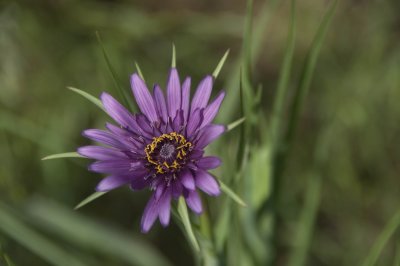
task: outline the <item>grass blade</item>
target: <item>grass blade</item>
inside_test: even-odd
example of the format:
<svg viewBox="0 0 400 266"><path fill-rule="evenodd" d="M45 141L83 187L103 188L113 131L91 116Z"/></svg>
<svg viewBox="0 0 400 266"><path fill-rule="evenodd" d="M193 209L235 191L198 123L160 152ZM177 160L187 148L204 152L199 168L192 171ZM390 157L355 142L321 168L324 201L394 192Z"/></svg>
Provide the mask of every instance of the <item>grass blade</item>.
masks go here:
<svg viewBox="0 0 400 266"><path fill-rule="evenodd" d="M272 178L273 176L273 194L270 201L275 201L279 192L279 183L282 179L281 176L285 168L287 156L290 150L294 135L295 130L297 126L299 115L309 88L312 76L313 75L317 58L329 25L334 13L337 4L337 0L335 0L329 8L322 21L314 38L312 46L308 54L301 76L300 82L295 92L294 100L290 107L288 128L285 133L279 148L280 150L274 154L273 168ZM261 213L266 211L268 204L268 199L259 211ZM278 230L272 230L275 232Z"/></svg>
<svg viewBox="0 0 400 266"><path fill-rule="evenodd" d="M94 193L90 195L79 203L74 209L75 210L76 210L82 207L91 202L107 193L108 192L94 192Z"/></svg>
<svg viewBox="0 0 400 266"><path fill-rule="evenodd" d="M400 266L400 241L398 240L396 244L395 257L393 261L393 266Z"/></svg>
<svg viewBox="0 0 400 266"><path fill-rule="evenodd" d="M217 78L227 58L229 54L230 50L228 49L223 56L219 62L212 75L214 78L215 79Z"/></svg>
<svg viewBox="0 0 400 266"><path fill-rule="evenodd" d="M192 228L187 208L186 203L183 197L181 196L178 201L178 212L180 216L185 229L189 239L194 249L198 252L200 252L200 248L197 240Z"/></svg>
<svg viewBox="0 0 400 266"><path fill-rule="evenodd" d="M229 124L228 123L227 129L226 131L228 132L232 130L242 124L246 119L247 118L243 117L239 119Z"/></svg>
<svg viewBox="0 0 400 266"><path fill-rule="evenodd" d="M243 207L247 207L247 205L236 193L232 191L229 187L219 180L218 180L220 184L221 190L225 193L233 200L241 206Z"/></svg>
<svg viewBox="0 0 400 266"><path fill-rule="evenodd" d="M176 45L172 44L172 55L171 66L172 68L176 68L176 51L175 46Z"/></svg>
<svg viewBox="0 0 400 266"><path fill-rule="evenodd" d="M126 92L121 86L118 81L118 77L117 74L112 66L102 41L100 34L96 30L96 34L97 40L101 48L103 56L113 80L116 88L117 88L119 94L125 106L130 107L133 112L137 109L135 107L129 99L129 98L126 93Z"/></svg>
<svg viewBox="0 0 400 266"><path fill-rule="evenodd" d="M330 148L332 144L331 140L336 134L334 127L329 123L324 127L324 131L319 134L315 147L313 158L313 169L309 178L308 181L304 195L305 200L304 205L301 211L300 218L296 230L296 234L294 238L294 243L288 262L288 266L298 266L307 265L307 254L309 250L313 235L315 222L320 203L321 195L322 177L326 171L324 170L330 159Z"/></svg>
<svg viewBox="0 0 400 266"><path fill-rule="evenodd" d="M299 266L306 265L307 252L309 248L311 240L313 230L315 222L315 219L320 200L321 180L319 173L313 173L309 179L305 196L306 197L304 205L298 225L296 231L296 235L294 241L294 249L289 259L288 266Z"/></svg>
<svg viewBox="0 0 400 266"><path fill-rule="evenodd" d="M145 81L145 79L139 66L137 62L135 62L135 66L138 73L138 74L143 81Z"/></svg>
<svg viewBox="0 0 400 266"><path fill-rule="evenodd" d="M69 89L84 97L85 98L96 105L104 111L106 111L105 110L101 101L97 98L86 92L76 88L72 87L66 87Z"/></svg>
<svg viewBox="0 0 400 266"><path fill-rule="evenodd" d="M52 265L63 266L69 266L71 265L82 266L86 264L79 260L73 255L65 251L63 247L60 247L51 241L25 225L25 224L21 222L19 218L13 214L9 208L2 204L0 204L0 230L7 235L45 260Z"/></svg>
<svg viewBox="0 0 400 266"><path fill-rule="evenodd" d="M272 213L274 221L271 225L271 235L263 237L269 239L271 248L272 246L271 260L275 260L275 253L276 243L278 236L278 223L276 222L278 218L278 209L277 204L279 198L280 190L281 177L278 172L280 166L276 165L277 161L283 146L281 134L283 122L285 121L283 116L284 112L284 105L288 92L288 88L295 45L296 21L296 0L291 0L291 14L286 46L283 62L280 71L280 75L276 93L273 104L270 133L271 145L271 153L269 161L270 165L271 188L271 198L266 198L262 206L263 211L267 211L267 205L270 200L271 206L268 211Z"/></svg>
<svg viewBox="0 0 400 266"><path fill-rule="evenodd" d="M378 260L380 255L389 239L396 231L400 225L400 211L398 211L394 216L387 224L380 235L378 237L373 246L368 253L368 254L362 265L365 266L371 266L375 265Z"/></svg>
<svg viewBox="0 0 400 266"><path fill-rule="evenodd" d="M55 154L47 156L41 159L42 160L58 159L63 158L87 158L81 155L76 152L67 152L65 153Z"/></svg>
<svg viewBox="0 0 400 266"><path fill-rule="evenodd" d="M36 222L40 226L52 233L57 235L70 242L83 248L90 248L100 253L114 256L126 262L127 265L136 265L145 266L160 265L164 266L171 265L157 250L142 240L140 235L136 235L129 232L124 232L114 229L110 226L101 224L92 219L86 218L75 212L58 204L52 202L47 199L33 199L27 207L27 211Z"/></svg>
<svg viewBox="0 0 400 266"><path fill-rule="evenodd" d="M291 5L291 19L284 58L283 63L280 70L280 74L275 97L273 103L273 107L271 123L271 142L274 147L279 146L279 137L282 130L282 124L284 120L283 116L284 112L284 104L287 97L288 91L288 87L293 59L294 50L295 46L296 24L296 1L292 0Z"/></svg>
<svg viewBox="0 0 400 266"><path fill-rule="evenodd" d="M259 57L263 47L263 40L265 40L265 32L269 24L271 18L276 10L277 4L283 2L278 0L265 0L261 9L259 13L260 15L256 18L254 23L253 38L252 43L251 41L252 60L255 60ZM236 94L239 88L237 86L241 70L242 62L241 58L236 61L234 69L229 76L226 83L225 87L229 89L231 93L228 93L224 102L225 108L221 109L219 116L225 119L231 118L233 115L236 109L233 107L237 105L237 98Z"/></svg>
<svg viewBox="0 0 400 266"><path fill-rule="evenodd" d="M4 261L6 262L6 266L15 266L15 265L11 260L7 254L4 254L3 258L4 256Z"/></svg>
<svg viewBox="0 0 400 266"><path fill-rule="evenodd" d="M328 29L336 8L338 0L335 0L331 5L328 10L324 17L322 22L318 29L313 41L312 46L307 56L306 60L301 76L300 80L299 85L295 93L294 100L290 113L289 123L287 132L285 136L285 144L290 145L292 141L296 127L297 127L299 115L301 111L307 94L309 89L314 72L316 64L323 41Z"/></svg>

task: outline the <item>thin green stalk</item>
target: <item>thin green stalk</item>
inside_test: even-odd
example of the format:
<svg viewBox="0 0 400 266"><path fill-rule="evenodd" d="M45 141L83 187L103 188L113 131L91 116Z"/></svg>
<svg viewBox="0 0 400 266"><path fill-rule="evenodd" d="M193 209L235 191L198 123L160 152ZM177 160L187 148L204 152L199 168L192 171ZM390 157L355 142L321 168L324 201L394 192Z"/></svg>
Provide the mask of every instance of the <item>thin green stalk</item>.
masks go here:
<svg viewBox="0 0 400 266"><path fill-rule="evenodd" d="M96 34L97 40L101 48L103 56L107 65L109 71L119 94L119 95L123 102L125 106L130 108L132 112L133 111L137 111L135 106L132 102L127 94L127 93L121 86L118 80L118 76L111 63L104 46L100 35L96 30Z"/></svg>
<svg viewBox="0 0 400 266"><path fill-rule="evenodd" d="M274 216L274 220L272 224L272 236L265 236L270 239L270 258L271 262L274 261L275 254L275 250L277 246L278 236L278 202L280 190L280 178L276 172L276 161L278 157L279 151L282 147L281 138L282 127L285 120L283 116L285 100L287 99L288 89L295 45L296 23L296 0L291 0L291 15L285 52L282 66L281 67L279 80L276 94L273 105L273 109L271 123L271 130L270 134L271 142L271 150L270 163L272 188L270 202L271 210ZM267 203L264 204L264 210L267 207L265 207Z"/></svg>
<svg viewBox="0 0 400 266"><path fill-rule="evenodd" d="M273 103L273 108L271 122L271 136L270 136L273 149L272 153L274 154L276 149L279 147L280 140L279 136L281 135L283 122L285 121L283 116L284 112L284 105L287 98L288 92L288 87L292 66L294 50L295 50L296 23L296 1L292 0L291 3L291 22L290 22L285 52L282 66L281 66L279 79L276 94Z"/></svg>
<svg viewBox="0 0 400 266"><path fill-rule="evenodd" d="M130 265L139 265L143 266L152 265L160 265L167 266L171 265L167 259L157 250L142 240L140 235L136 235L129 233L129 236L124 232L114 229L109 226L101 224L93 220L83 217L78 213L46 199L35 198L29 201L26 211L29 215L29 219L39 227L60 238L76 246L81 247L88 248L101 254L115 257L125 262Z"/></svg>
<svg viewBox="0 0 400 266"><path fill-rule="evenodd" d="M58 266L71 266L69 265L83 266L87 265L71 254L70 254L63 248L55 244L55 243L36 232L22 222L18 218L7 206L0 204L0 230L2 232L45 260L49 263Z"/></svg>
<svg viewBox="0 0 400 266"><path fill-rule="evenodd" d="M323 20L316 34L306 60L300 80L299 85L295 93L294 100L292 107L290 111L290 119L287 132L285 136L285 142L287 145L291 145L294 135L296 129L299 121L299 116L303 107L305 99L308 93L311 82L314 72L316 64L323 42L336 8L338 1L339 0L335 0L331 5L323 19Z"/></svg>
<svg viewBox="0 0 400 266"><path fill-rule="evenodd" d="M253 0L248 0L247 2L246 11L245 24L243 41L242 54L242 63L244 74L244 76L249 77L251 72L252 66L252 58L251 54L252 42L252 31L253 9Z"/></svg>
<svg viewBox="0 0 400 266"><path fill-rule="evenodd" d="M259 56L262 50L262 46L265 34L266 29L269 24L270 19L276 8L278 3L283 2L276 0L265 0L260 12L259 13L259 17L255 19L253 32L252 36L253 40L251 42L251 61L254 62ZM237 103L237 99L236 95L238 88L237 84L240 76L241 69L243 66L242 57L243 59L243 53L237 61L235 65L234 69L228 79L227 83L225 87L229 89L230 93L228 93L224 101L224 105L226 108L221 109L220 113L220 117L231 118L233 114L235 109L234 107Z"/></svg>
<svg viewBox="0 0 400 266"><path fill-rule="evenodd" d="M282 141L280 141L278 149L275 150L272 173L273 183L272 198L265 201L260 210L259 214L266 212L270 205L273 209L274 217L272 235L271 240L274 247L278 247L278 236L280 220L277 204L279 200L280 188L283 172L286 167L286 161L293 141L294 135L304 103L307 94L310 86L315 67L323 41L329 27L328 27L332 18L337 4L337 0L335 0L329 8L323 19L323 20L318 29L307 57L304 65L299 84L296 90L293 102L290 106L288 127ZM275 259L276 253L272 253L272 257L270 263L272 265L276 264Z"/></svg>
<svg viewBox="0 0 400 266"><path fill-rule="evenodd" d="M307 188L305 192L305 201L299 222L293 242L294 242L294 248L293 252L290 257L288 264L290 266L301 266L306 265L307 254L310 244L316 216L320 200L321 180L320 173L312 173L308 181Z"/></svg>
<svg viewBox="0 0 400 266"><path fill-rule="evenodd" d="M315 221L320 202L320 197L322 181L322 176L324 172L324 167L329 159L329 153L332 142L332 138L334 138L336 130L332 125L332 123L327 122L324 131L320 136L315 146L312 172L308 180L304 195L305 201L301 212L299 221L296 229L296 233L293 240L293 247L289 259L288 266L301 266L306 265L307 257L313 234Z"/></svg>
<svg viewBox="0 0 400 266"><path fill-rule="evenodd" d="M385 246L391 237L396 231L399 228L400 224L400 209L387 224L377 239L368 253L366 253L367 255L364 261L363 266L371 266L376 265L380 255L382 252Z"/></svg>
<svg viewBox="0 0 400 266"><path fill-rule="evenodd" d="M400 266L400 241L398 240L396 244L395 257L393 261L393 266Z"/></svg>
<svg viewBox="0 0 400 266"><path fill-rule="evenodd" d="M42 158L42 160L60 159L67 158L87 158L81 155L76 152L65 152L67 153L62 153L49 155L47 156Z"/></svg>

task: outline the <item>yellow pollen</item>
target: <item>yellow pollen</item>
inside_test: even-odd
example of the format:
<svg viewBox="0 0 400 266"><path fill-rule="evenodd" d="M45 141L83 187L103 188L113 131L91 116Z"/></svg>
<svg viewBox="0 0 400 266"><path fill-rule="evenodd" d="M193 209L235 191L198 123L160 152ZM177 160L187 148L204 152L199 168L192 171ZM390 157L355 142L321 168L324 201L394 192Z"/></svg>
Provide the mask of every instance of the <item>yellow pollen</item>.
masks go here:
<svg viewBox="0 0 400 266"><path fill-rule="evenodd" d="M146 146L144 150L146 154L146 158L148 162L154 166L154 168L158 174L163 174L170 171L174 171L180 169L183 163L185 163L185 157L187 153L192 146L192 143L187 141L184 136L176 132L172 132L168 134L163 134L157 137L154 137L152 142ZM159 156L158 153L160 150L160 145L164 145L166 141L167 142L175 146L176 155L172 163L170 163Z"/></svg>

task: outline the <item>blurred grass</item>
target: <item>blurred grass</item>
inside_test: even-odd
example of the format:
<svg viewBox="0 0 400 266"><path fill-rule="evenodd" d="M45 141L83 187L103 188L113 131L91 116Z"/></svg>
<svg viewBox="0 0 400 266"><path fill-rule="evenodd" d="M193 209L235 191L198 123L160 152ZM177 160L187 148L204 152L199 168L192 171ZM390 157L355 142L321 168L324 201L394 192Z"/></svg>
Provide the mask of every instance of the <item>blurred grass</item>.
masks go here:
<svg viewBox="0 0 400 266"><path fill-rule="evenodd" d="M295 46L287 46L293 50L290 80L279 82L290 23L290 1L254 1L251 31L246 39L246 52L242 51L242 34L244 29L245 5L242 1L199 2L195 1L136 2L122 1L19 1L0 2L0 160L0 195L2 206L11 206L18 217L35 217L46 223L39 225L18 218L16 223L29 224L29 233L55 245L62 253L73 251L74 256L91 265L101 262L110 265L137 265L123 245L124 260L97 242L95 236L84 238L72 229L81 227L87 220L101 226L102 236L116 232L139 232L139 219L149 193L133 193L124 189L110 193L76 212L69 211L84 197L91 194L100 177L86 171L86 164L78 159L39 161L46 155L75 150L77 146L89 143L79 135L84 128L102 127L108 118L96 107L67 90L66 86L77 87L97 97L103 90L115 94L115 85L95 36L96 31L100 32L108 55L123 90L129 93L129 75L136 70L134 62L138 62L148 83L159 82L164 86L170 62L170 49L172 41L177 47L176 62L182 76L193 75L193 85L206 73L211 73L223 53L229 48L230 54L216 81L215 92L224 87L228 94L217 120L227 123L241 117L239 89L240 66L244 56L250 70L245 76L243 90L246 122L210 147L210 152L223 156L224 165L214 173L244 199L249 206L243 210L225 196L208 201L213 238L220 258L229 253L227 262L239 265L251 265L264 259L253 245L258 245L259 231L263 236L270 226L270 216L257 221L251 218L271 191L268 163L271 149L269 134L277 87L283 86L289 90L287 99L292 101L294 89L301 74L302 64L325 11L332 1L297 1ZM400 97L399 1L340 1L320 54L315 72L293 140L293 144L281 182L281 229L279 239L277 265L286 265L291 259L297 262L305 260L305 265L361 265L386 225L398 208L400 161L399 137ZM137 243L134 235L124 236L124 240L103 241L131 246L144 241L174 265L187 265L193 262L191 250L175 224L164 230L157 225L149 235L140 236ZM29 251L30 245L3 229L0 233L1 252L7 255L15 265L47 265L46 256L55 255ZM392 265L398 252L398 234L394 234L382 249L376 265ZM315 206L314 220L301 212L303 205ZM241 148L245 158L237 163L238 144L241 139L250 144ZM310 249L305 258L290 252L299 243L302 250ZM76 223L64 224L59 219L66 213L71 214ZM321 182L314 184L320 191L319 198L314 198L312 181ZM321 164L316 161L316 155L321 148L324 159ZM282 112L282 119L286 123L290 113ZM256 95L260 95L261 103L257 106ZM209 254L208 261L212 262L215 254ZM44 201L34 200L39 195ZM50 202L57 201L56 209Z"/></svg>

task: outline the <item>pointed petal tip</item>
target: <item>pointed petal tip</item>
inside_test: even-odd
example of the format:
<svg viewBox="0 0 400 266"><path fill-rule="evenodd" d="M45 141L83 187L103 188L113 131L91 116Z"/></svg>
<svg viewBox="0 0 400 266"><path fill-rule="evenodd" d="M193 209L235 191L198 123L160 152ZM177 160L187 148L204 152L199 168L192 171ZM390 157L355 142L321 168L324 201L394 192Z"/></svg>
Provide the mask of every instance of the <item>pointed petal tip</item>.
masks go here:
<svg viewBox="0 0 400 266"><path fill-rule="evenodd" d="M145 83L140 77L137 73L135 73L131 75L131 88L137 103L142 113L146 115L148 119L152 122L154 122L158 120L157 114L154 101Z"/></svg>
<svg viewBox="0 0 400 266"><path fill-rule="evenodd" d="M158 204L155 199L154 194L153 194L146 206L143 214L141 220L141 233L145 233L149 232L156 220L158 216L159 212L159 208Z"/></svg>
<svg viewBox="0 0 400 266"><path fill-rule="evenodd" d="M198 170L196 174L196 186L200 189L206 193L211 196L219 196L221 192L219 183L218 183L216 179L206 171L202 170Z"/></svg>
<svg viewBox="0 0 400 266"><path fill-rule="evenodd" d="M150 231L151 227L146 227L142 225L141 228L141 233L146 234Z"/></svg>
<svg viewBox="0 0 400 266"><path fill-rule="evenodd" d="M195 190L191 191L189 191L188 195L185 199L187 204L192 211L197 214L201 214L203 210L202 208L202 204L201 199L197 191Z"/></svg>
<svg viewBox="0 0 400 266"><path fill-rule="evenodd" d="M142 81L144 80L140 77L139 73L135 72L132 74L131 75L131 81L134 79L140 79Z"/></svg>

